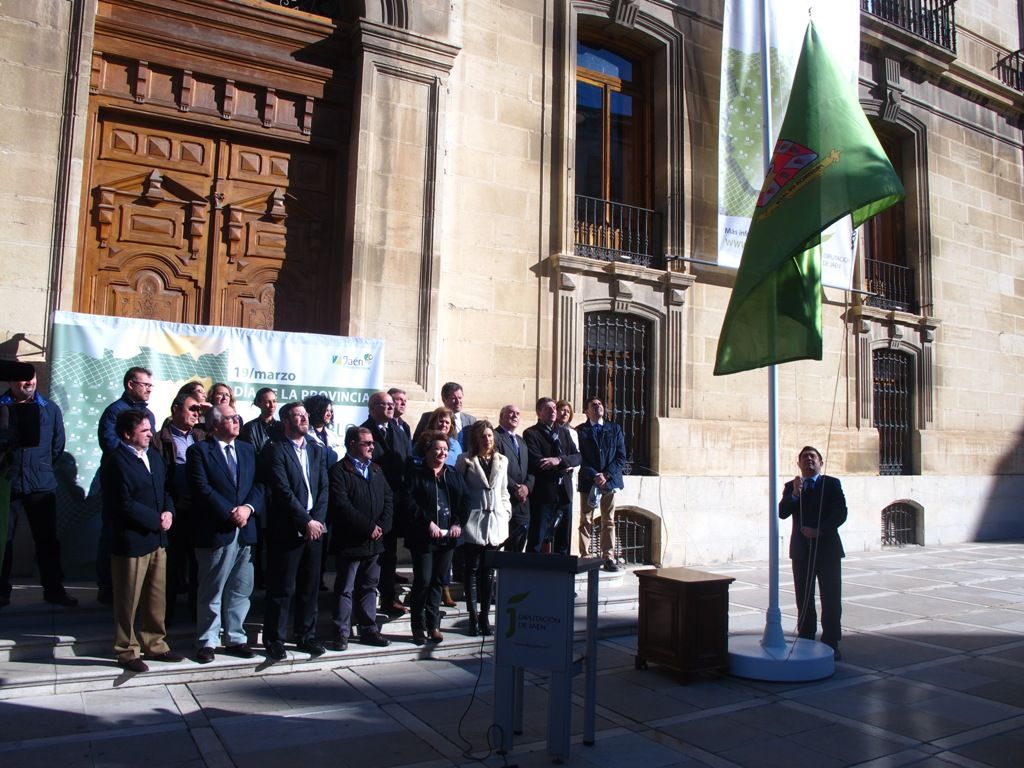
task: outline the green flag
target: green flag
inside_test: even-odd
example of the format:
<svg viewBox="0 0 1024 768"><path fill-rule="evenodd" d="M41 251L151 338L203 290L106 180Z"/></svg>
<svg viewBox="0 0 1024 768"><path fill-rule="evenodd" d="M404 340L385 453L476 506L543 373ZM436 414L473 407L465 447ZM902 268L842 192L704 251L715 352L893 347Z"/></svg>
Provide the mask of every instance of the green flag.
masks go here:
<svg viewBox="0 0 1024 768"><path fill-rule="evenodd" d="M902 199L904 189L861 108L811 23L808 27L793 82L790 99L769 170L760 193L720 335L714 374L724 375L799 359L822 360L820 232L849 213L855 227Z"/></svg>

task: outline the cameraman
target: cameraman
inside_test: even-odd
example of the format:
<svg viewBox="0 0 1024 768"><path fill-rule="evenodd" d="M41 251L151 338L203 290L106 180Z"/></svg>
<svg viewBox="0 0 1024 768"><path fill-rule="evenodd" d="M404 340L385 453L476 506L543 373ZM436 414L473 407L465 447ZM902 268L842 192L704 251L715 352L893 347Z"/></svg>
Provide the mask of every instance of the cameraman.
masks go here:
<svg viewBox="0 0 1024 768"><path fill-rule="evenodd" d="M58 406L37 393L37 381L34 371L30 379L9 382L9 389L0 398L0 405L25 404L33 403L38 406L40 423L39 442L36 447L17 447L10 450L11 501L7 544L0 573L0 607L9 605L12 588L10 581L13 542L19 515L23 512L28 521L35 544L37 562L46 602L67 607L77 606L78 601L66 592L63 584L56 516L56 481L53 466L65 448L65 432L62 414Z"/></svg>

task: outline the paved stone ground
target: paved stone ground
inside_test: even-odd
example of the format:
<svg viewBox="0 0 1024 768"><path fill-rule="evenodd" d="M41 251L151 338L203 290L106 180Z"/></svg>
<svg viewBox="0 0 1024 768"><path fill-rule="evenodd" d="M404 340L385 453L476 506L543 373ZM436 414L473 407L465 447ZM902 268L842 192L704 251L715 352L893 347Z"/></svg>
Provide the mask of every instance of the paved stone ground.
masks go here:
<svg viewBox="0 0 1024 768"><path fill-rule="evenodd" d="M599 643L597 745L582 746L582 697L574 702L572 766L659 768L678 765L715 767L952 766L1024 767L1024 541L906 549L850 555L845 562L844 658L831 678L813 683L781 684L708 676L684 685L663 668L634 669L635 634L626 630ZM75 664L101 664L97 659L69 659L50 663L57 675L48 694L18 686L0 667L7 698L0 702L0 764L19 768L99 766L237 766L249 768L292 766L466 766L474 764L536 766L550 764L545 748L547 685L543 675L527 674L525 728L509 756L488 755L487 742L493 696L490 645L467 640L441 657L406 653L351 664L342 653L311 666L250 664L197 670L188 682L161 682L161 675L114 676L99 689L76 690ZM707 569L736 577L730 595L732 633L761 632L768 579L766 563L736 563ZM786 630L794 625L787 561L783 563L781 602ZM7 615L0 612L0 639Z"/></svg>

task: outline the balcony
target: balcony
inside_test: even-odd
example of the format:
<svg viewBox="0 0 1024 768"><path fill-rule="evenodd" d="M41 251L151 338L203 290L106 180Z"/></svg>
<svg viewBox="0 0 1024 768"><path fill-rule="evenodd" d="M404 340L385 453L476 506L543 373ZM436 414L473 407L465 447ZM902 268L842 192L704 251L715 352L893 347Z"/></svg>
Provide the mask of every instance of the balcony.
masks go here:
<svg viewBox="0 0 1024 768"><path fill-rule="evenodd" d="M655 211L600 199L577 195L574 225L575 254L599 260L623 262L649 267L662 268L664 260L661 247L661 236L660 215Z"/></svg>
<svg viewBox="0 0 1024 768"><path fill-rule="evenodd" d="M866 280L865 289L873 295L867 298L865 303L870 306L886 309L917 313L918 309L915 288L915 272L911 268L867 258L865 258Z"/></svg>
<svg viewBox="0 0 1024 768"><path fill-rule="evenodd" d="M995 68L997 75L1004 84L1020 92L1024 92L1024 49L1010 53L998 59Z"/></svg>
<svg viewBox="0 0 1024 768"><path fill-rule="evenodd" d="M885 21L951 52L956 53L955 0L861 0L861 10Z"/></svg>

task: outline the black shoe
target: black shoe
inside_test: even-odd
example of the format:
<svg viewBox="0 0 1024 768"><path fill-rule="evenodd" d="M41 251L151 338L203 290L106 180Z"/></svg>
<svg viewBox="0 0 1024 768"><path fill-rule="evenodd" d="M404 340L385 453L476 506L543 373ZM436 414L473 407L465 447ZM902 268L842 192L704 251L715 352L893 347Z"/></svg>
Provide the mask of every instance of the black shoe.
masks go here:
<svg viewBox="0 0 1024 768"><path fill-rule="evenodd" d="M97 593L96 598L98 603L105 605L112 605L113 601L113 597L112 588L108 586L101 586L97 588Z"/></svg>
<svg viewBox="0 0 1024 768"><path fill-rule="evenodd" d="M348 639L343 637L336 637L335 639L327 643L328 648L333 651L346 651L348 648Z"/></svg>
<svg viewBox="0 0 1024 768"><path fill-rule="evenodd" d="M620 569L617 563L612 559L606 559L602 569L609 572L618 572Z"/></svg>
<svg viewBox="0 0 1024 768"><path fill-rule="evenodd" d="M326 649L324 645L315 639L311 639L303 640L296 644L296 650L307 653L314 657L318 657L325 653Z"/></svg>
<svg viewBox="0 0 1024 768"><path fill-rule="evenodd" d="M481 616L479 620L479 634L483 636L491 636L493 633L492 627L487 616Z"/></svg>
<svg viewBox="0 0 1024 768"><path fill-rule="evenodd" d="M390 641L382 636L379 632L370 630L361 633L360 642L365 645L380 647L387 647L390 645Z"/></svg>
<svg viewBox="0 0 1024 768"><path fill-rule="evenodd" d="M208 646L199 649L196 654L196 661L201 664L206 664L214 661L215 655L214 648Z"/></svg>
<svg viewBox="0 0 1024 768"><path fill-rule="evenodd" d="M284 660L287 656L283 643L279 641L272 641L265 645L268 658L277 661Z"/></svg>
<svg viewBox="0 0 1024 768"><path fill-rule="evenodd" d="M250 659L255 657L255 653L249 645L245 643L227 645L224 650L225 653L239 658Z"/></svg>
<svg viewBox="0 0 1024 768"><path fill-rule="evenodd" d="M468 635L474 637L478 636L479 632L478 622L472 615L469 620L468 631Z"/></svg>
<svg viewBox="0 0 1024 768"><path fill-rule="evenodd" d="M157 661L174 663L183 661L186 657L170 650L166 651L158 654L147 654L146 658L153 661Z"/></svg>
<svg viewBox="0 0 1024 768"><path fill-rule="evenodd" d="M79 601L62 589L58 592L49 593L49 594L44 593L44 601L48 603L65 607L78 607Z"/></svg>
<svg viewBox="0 0 1024 768"><path fill-rule="evenodd" d="M134 673L143 673L149 671L149 668L141 658L136 657L128 660L118 660L119 666L123 667L126 671Z"/></svg>

